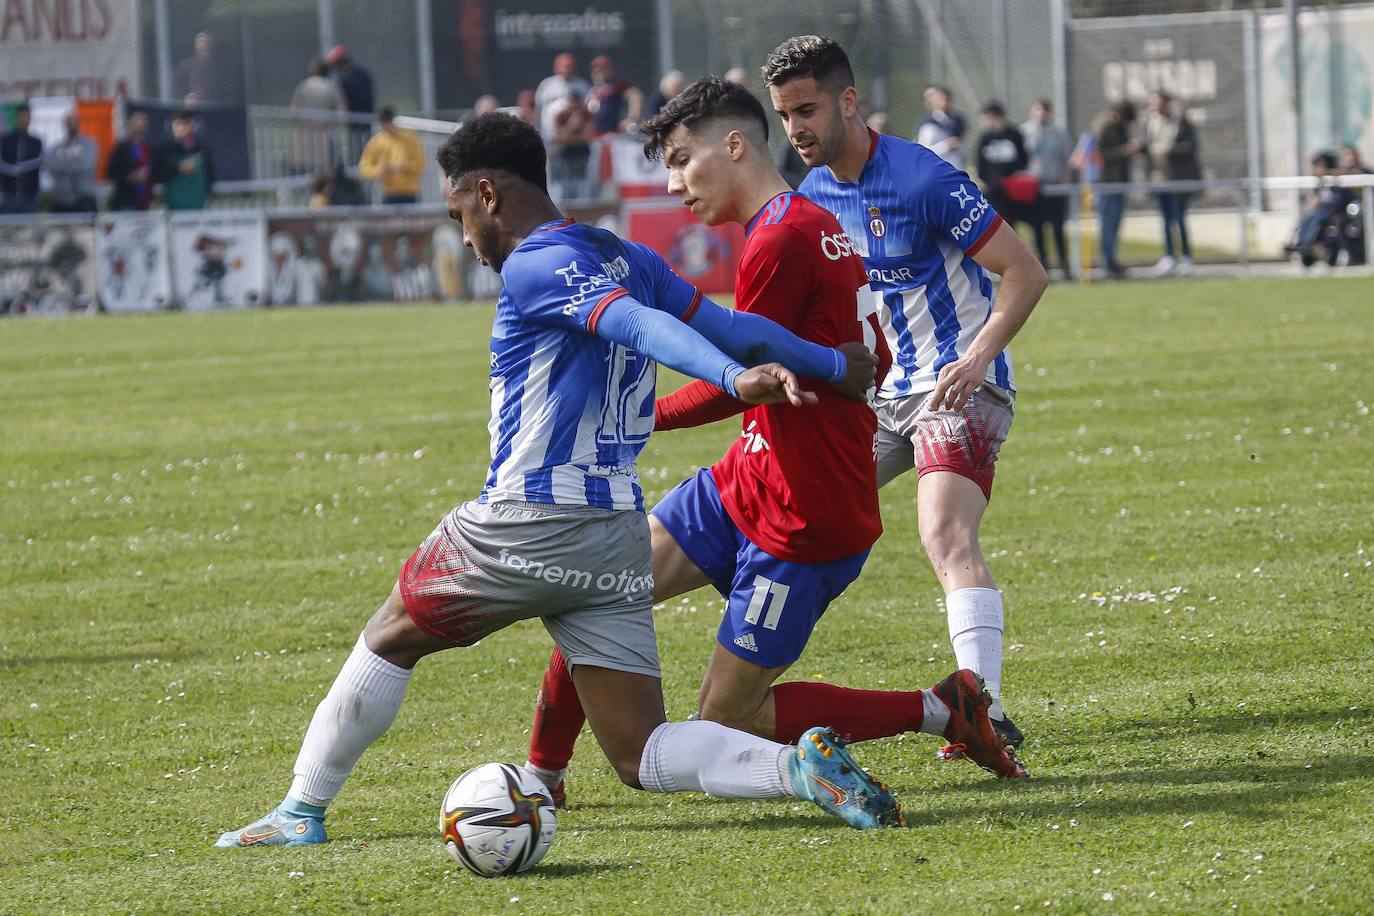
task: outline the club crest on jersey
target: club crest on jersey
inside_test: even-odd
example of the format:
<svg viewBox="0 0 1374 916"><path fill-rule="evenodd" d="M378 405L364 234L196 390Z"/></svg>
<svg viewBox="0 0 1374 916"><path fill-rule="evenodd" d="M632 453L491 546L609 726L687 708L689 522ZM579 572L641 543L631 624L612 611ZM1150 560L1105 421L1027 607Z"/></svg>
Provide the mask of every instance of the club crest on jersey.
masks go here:
<svg viewBox="0 0 1374 916"><path fill-rule="evenodd" d="M948 192L959 204L961 210L967 209L968 204L973 202L974 198L972 194L968 191L967 187L961 184L955 191Z"/></svg>
<svg viewBox="0 0 1374 916"><path fill-rule="evenodd" d="M887 228L881 217L875 215L869 222L868 227L871 234L876 238L882 238L886 235Z"/></svg>

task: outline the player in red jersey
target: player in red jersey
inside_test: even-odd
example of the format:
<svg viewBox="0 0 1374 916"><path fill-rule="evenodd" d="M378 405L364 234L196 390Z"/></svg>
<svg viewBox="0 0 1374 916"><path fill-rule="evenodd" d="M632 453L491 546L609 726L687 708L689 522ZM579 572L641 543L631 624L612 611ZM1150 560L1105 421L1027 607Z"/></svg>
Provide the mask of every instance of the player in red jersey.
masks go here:
<svg viewBox="0 0 1374 916"><path fill-rule="evenodd" d="M945 737L976 762L1001 776L1023 776L1025 771L996 737L987 716L988 698L973 672L959 670L929 691L861 691L812 682L773 683L798 659L824 609L856 578L881 530L873 447L878 422L870 407L813 384L819 403L805 412L773 407L750 407L709 386L694 383L656 402L655 430L702 425L744 412L740 436L717 464L682 482L650 513L655 603L709 584L727 598L727 608L699 695L699 716L782 741L818 724L833 725L841 736L854 740L920 730ZM835 348L863 341L879 352L881 374L891 365L861 258L832 214L791 191L768 157L766 112L752 94L735 84L709 77L697 81L644 126L647 154L662 157L669 171L668 189L708 225L735 221L746 226L746 241L736 278L736 309L766 316L804 339ZM561 654L555 651L541 688L528 764L557 794L584 716Z"/></svg>

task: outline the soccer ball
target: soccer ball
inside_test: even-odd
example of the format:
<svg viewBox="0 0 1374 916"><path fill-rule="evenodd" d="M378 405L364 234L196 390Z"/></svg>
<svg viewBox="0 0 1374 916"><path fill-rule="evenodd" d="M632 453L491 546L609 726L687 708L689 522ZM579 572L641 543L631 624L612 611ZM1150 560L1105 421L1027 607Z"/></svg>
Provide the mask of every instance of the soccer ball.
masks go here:
<svg viewBox="0 0 1374 916"><path fill-rule="evenodd" d="M439 826L442 840L450 854L472 872L484 878L513 874L530 869L545 856L553 842L556 830L555 810L550 793L537 777L520 767L503 763L489 763L464 772L448 789L441 808Z"/></svg>

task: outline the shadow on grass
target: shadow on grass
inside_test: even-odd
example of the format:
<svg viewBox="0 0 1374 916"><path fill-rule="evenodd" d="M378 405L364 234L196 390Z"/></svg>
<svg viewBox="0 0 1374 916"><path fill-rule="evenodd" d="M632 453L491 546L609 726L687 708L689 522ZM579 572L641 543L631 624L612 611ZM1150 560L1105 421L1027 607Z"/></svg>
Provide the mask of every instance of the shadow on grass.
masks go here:
<svg viewBox="0 0 1374 916"><path fill-rule="evenodd" d="M1216 716L1189 716L1170 719L1135 719L1111 727L1120 732L1142 732L1165 735L1174 738L1191 734L1214 734L1218 735L1253 734L1257 729L1331 726L1338 722L1367 726L1374 725L1374 709L1341 707L1334 709L1304 709L1281 713L1231 714Z"/></svg>
<svg viewBox="0 0 1374 916"><path fill-rule="evenodd" d="M52 666L79 670L84 666L101 666L130 664L144 662L156 657L162 664L187 661L192 658L204 656L209 653L179 650L171 652L150 649L146 651L90 655L71 654L53 655L29 655L0 659L0 670L47 667Z"/></svg>
<svg viewBox="0 0 1374 916"><path fill-rule="evenodd" d="M1102 769L1089 775L1036 775L1024 786L988 781L947 787L926 798L934 804L907 808L910 826L932 826L971 816L1022 818L1049 818L1083 814L1116 817L1151 815L1189 816L1204 813L1217 813L1259 820L1292 816L1294 802L1320 797L1338 784L1368 781L1374 774L1374 757L1365 755L1314 757L1312 764L1271 765L1258 760L1241 764L1187 768ZM1023 794L1048 789L1061 794L1054 799L1026 798ZM952 806L938 805L940 796L962 796L962 803Z"/></svg>

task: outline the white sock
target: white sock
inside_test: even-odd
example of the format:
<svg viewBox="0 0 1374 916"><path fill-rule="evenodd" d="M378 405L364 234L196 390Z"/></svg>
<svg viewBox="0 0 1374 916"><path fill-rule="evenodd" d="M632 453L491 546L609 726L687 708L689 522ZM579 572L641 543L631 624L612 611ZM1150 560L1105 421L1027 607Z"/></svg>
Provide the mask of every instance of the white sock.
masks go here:
<svg viewBox="0 0 1374 916"><path fill-rule="evenodd" d="M932 688L922 691L923 711L923 721L919 732L939 736L943 736L949 722L950 710L947 704L937 696Z"/></svg>
<svg viewBox="0 0 1374 916"><path fill-rule="evenodd" d="M566 769L553 770L540 767L527 760L523 768L537 776L549 791L553 792L566 775Z"/></svg>
<svg viewBox="0 0 1374 916"><path fill-rule="evenodd" d="M708 721L698 720L660 725L649 737L642 754L639 777L644 790L655 792L699 791L717 798L765 798L793 795L786 770L793 748Z"/></svg>
<svg viewBox="0 0 1374 916"><path fill-rule="evenodd" d="M983 678L987 689L994 700L988 714L993 718L1003 718L1000 701L1002 642L1004 619L1001 593L997 589L981 588L963 588L951 592L946 599L949 633L959 667L971 669Z"/></svg>
<svg viewBox="0 0 1374 916"><path fill-rule="evenodd" d="M365 750L390 727L404 698L413 671L389 663L372 652L361 635L326 696L316 708L295 764L290 796L309 804L327 806L333 799Z"/></svg>

